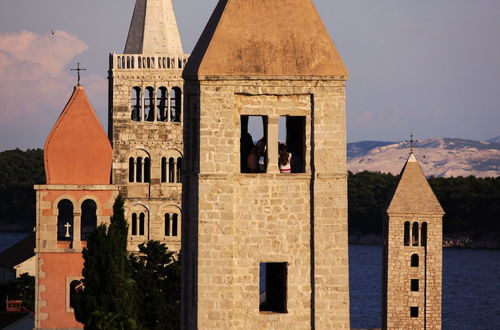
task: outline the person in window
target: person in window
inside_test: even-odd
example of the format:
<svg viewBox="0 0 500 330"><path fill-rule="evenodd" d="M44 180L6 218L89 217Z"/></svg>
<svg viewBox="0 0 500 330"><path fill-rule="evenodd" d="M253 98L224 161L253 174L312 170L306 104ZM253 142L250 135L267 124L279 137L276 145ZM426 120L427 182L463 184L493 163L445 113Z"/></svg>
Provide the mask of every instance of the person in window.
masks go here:
<svg viewBox="0 0 500 330"><path fill-rule="evenodd" d="M292 165L292 157L291 153L288 152L285 144L279 144L279 167L280 173L291 173Z"/></svg>
<svg viewBox="0 0 500 330"><path fill-rule="evenodd" d="M262 171L260 168L259 163L261 157L265 154L265 150L266 148L264 139L260 139L255 145L252 149L247 158L247 168L249 173L258 173Z"/></svg>

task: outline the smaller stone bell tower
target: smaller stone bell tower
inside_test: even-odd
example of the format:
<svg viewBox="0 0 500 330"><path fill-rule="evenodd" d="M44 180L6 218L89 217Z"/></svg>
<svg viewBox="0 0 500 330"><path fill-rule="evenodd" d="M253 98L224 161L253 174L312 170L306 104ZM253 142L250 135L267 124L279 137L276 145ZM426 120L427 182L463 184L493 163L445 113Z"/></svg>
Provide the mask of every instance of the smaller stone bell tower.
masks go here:
<svg viewBox="0 0 500 330"><path fill-rule="evenodd" d="M385 232L383 311L383 329L441 329L442 273L442 219L444 212L426 179L415 156L411 153L401 173L400 179L386 211Z"/></svg>

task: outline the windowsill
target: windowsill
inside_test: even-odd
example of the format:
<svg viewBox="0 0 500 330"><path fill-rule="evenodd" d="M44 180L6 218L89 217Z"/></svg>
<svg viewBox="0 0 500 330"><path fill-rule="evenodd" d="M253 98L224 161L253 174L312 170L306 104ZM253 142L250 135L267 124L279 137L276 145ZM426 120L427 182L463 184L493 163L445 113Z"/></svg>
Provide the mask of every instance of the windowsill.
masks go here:
<svg viewBox="0 0 500 330"><path fill-rule="evenodd" d="M155 124L153 123L160 124L164 124L162 125L170 124L181 125L182 123L183 122L167 121L140 121L130 120L131 123L142 124Z"/></svg>
<svg viewBox="0 0 500 330"><path fill-rule="evenodd" d="M279 315L288 314L288 311L283 312L269 311L259 311L259 314L264 315Z"/></svg>
<svg viewBox="0 0 500 330"><path fill-rule="evenodd" d="M244 177L248 177L255 178L259 177L287 179L309 179L311 176L311 174L306 172L307 173L237 173L236 176Z"/></svg>

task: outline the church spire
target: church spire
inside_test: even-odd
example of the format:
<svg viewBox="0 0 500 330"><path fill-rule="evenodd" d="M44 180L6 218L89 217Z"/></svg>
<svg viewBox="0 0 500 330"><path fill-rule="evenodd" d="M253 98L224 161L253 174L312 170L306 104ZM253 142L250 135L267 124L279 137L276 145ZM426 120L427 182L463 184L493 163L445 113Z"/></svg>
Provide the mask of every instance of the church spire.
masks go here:
<svg viewBox="0 0 500 330"><path fill-rule="evenodd" d="M174 56L179 56L184 55L183 49L171 0L136 0L136 3L125 48L124 54L144 54L153 55L158 54Z"/></svg>

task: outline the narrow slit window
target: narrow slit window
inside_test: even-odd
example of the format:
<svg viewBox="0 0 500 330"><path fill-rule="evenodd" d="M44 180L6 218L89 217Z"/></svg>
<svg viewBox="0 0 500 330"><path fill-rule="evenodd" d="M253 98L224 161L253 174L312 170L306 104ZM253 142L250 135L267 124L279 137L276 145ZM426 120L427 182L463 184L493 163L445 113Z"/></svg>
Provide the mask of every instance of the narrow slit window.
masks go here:
<svg viewBox="0 0 500 330"><path fill-rule="evenodd" d="M178 235L178 214L176 213L174 213L172 217L172 235L173 237L177 237Z"/></svg>
<svg viewBox="0 0 500 330"><path fill-rule="evenodd" d="M157 92L157 105L158 117L158 121L166 121L167 117L167 103L168 99L167 90L165 87L160 87Z"/></svg>
<svg viewBox="0 0 500 330"><path fill-rule="evenodd" d="M419 244L419 227L417 222L414 222L412 228L412 245L414 246L418 246Z"/></svg>
<svg viewBox="0 0 500 330"><path fill-rule="evenodd" d="M416 292L420 291L419 290L419 280L417 279L411 279L410 283L410 287L411 291Z"/></svg>
<svg viewBox="0 0 500 330"><path fill-rule="evenodd" d="M410 317L414 318L418 318L419 314L419 310L418 307L410 307Z"/></svg>
<svg viewBox="0 0 500 330"><path fill-rule="evenodd" d="M287 271L288 263L260 263L259 280L259 289L260 299L259 310L262 312L283 313L287 313Z"/></svg>
<svg viewBox="0 0 500 330"><path fill-rule="evenodd" d="M167 161L166 157L162 157L161 162L161 182L164 183L167 181Z"/></svg>
<svg viewBox="0 0 500 330"><path fill-rule="evenodd" d="M134 179L135 173L135 161L133 157L130 157L129 160L129 182L131 182L131 183L135 181Z"/></svg>
<svg viewBox="0 0 500 330"><path fill-rule="evenodd" d="M176 171L176 175L177 183L181 183L182 181L181 174L182 176L182 158L180 157L177 158Z"/></svg>
<svg viewBox="0 0 500 330"><path fill-rule="evenodd" d="M168 213L166 213L165 216L165 236L170 236L170 232L171 224L170 214Z"/></svg>
<svg viewBox="0 0 500 330"><path fill-rule="evenodd" d="M306 117L302 116L281 116L279 123L279 134L278 161L278 165L280 172L285 174L290 173L305 173L305 151L306 147L305 134L305 127Z"/></svg>
<svg viewBox="0 0 500 330"><path fill-rule="evenodd" d="M169 160L168 168L169 176L169 183L174 183L175 181L175 159L172 157L170 157Z"/></svg>
<svg viewBox="0 0 500 330"><path fill-rule="evenodd" d="M421 228L421 246L426 246L427 244L427 231L428 227L427 222L423 222Z"/></svg>
<svg viewBox="0 0 500 330"><path fill-rule="evenodd" d="M131 120L134 121L141 121L142 117L142 97L141 88L139 87L133 87L131 91Z"/></svg>
<svg viewBox="0 0 500 330"><path fill-rule="evenodd" d="M411 257L411 267L419 267L419 258L418 254L413 254Z"/></svg>
<svg viewBox="0 0 500 330"><path fill-rule="evenodd" d="M134 213L132 215L132 221L131 234L133 235L137 235L138 233L137 228L138 222L137 215L138 214Z"/></svg>
<svg viewBox="0 0 500 330"><path fill-rule="evenodd" d="M140 213L139 220L139 235L144 236L145 234L145 215L144 213Z"/></svg>
<svg viewBox="0 0 500 330"><path fill-rule="evenodd" d="M241 116L240 155L240 159L241 173L266 173L268 161L267 134L268 120L266 116Z"/></svg>
<svg viewBox="0 0 500 330"><path fill-rule="evenodd" d="M155 117L154 110L154 91L153 87L146 87L144 102L145 116L146 121L153 122Z"/></svg>
<svg viewBox="0 0 500 330"><path fill-rule="evenodd" d="M410 221L409 223L408 221L404 223L404 244L405 246L409 246L410 244Z"/></svg>

